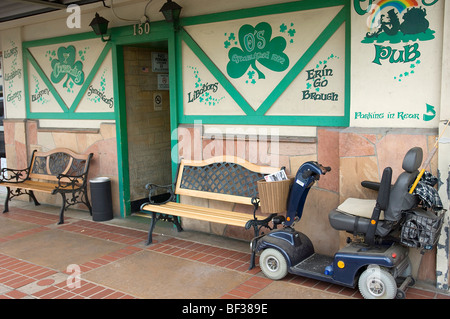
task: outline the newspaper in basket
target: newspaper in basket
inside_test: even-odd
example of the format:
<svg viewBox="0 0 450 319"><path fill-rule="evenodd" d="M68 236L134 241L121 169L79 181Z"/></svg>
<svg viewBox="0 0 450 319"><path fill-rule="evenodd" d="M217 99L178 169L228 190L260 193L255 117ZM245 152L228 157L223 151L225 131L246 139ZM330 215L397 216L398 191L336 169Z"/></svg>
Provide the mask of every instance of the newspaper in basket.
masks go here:
<svg viewBox="0 0 450 319"><path fill-rule="evenodd" d="M282 213L286 212L287 208L287 203L290 187L293 182L292 178L288 179L283 169L282 171L266 176L265 175L265 180L261 180L257 182L259 197L260 201L261 213L265 214L276 213Z"/></svg>

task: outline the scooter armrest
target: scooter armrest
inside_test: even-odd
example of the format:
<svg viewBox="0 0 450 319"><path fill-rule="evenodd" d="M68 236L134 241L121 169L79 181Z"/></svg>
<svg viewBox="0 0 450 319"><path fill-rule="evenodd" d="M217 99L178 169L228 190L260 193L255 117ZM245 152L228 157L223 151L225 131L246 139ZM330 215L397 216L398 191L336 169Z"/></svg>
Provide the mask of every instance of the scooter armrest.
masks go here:
<svg viewBox="0 0 450 319"><path fill-rule="evenodd" d="M377 191L378 191L380 187L380 183L378 182L368 181L365 181L361 182L361 184L363 187Z"/></svg>

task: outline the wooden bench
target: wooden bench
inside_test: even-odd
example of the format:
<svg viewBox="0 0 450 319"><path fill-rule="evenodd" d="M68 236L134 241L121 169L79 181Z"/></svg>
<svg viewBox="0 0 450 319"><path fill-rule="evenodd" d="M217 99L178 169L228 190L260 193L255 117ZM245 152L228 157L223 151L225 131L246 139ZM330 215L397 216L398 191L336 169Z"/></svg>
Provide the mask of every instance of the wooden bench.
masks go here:
<svg viewBox="0 0 450 319"><path fill-rule="evenodd" d="M24 169L1 168L0 186L5 186L7 190L3 213L9 212L8 202L13 198L25 194L29 195L36 205L40 205L33 192L36 191L53 194L61 194L62 198L62 206L60 212L60 218L58 224L64 223L64 211L69 207L78 203L82 203L87 206L92 216L92 211L87 192L87 177L91 158L94 154L77 154L68 149L63 148L59 148L46 152L39 152L34 150L32 154L29 166ZM11 188L16 188L12 192Z"/></svg>
<svg viewBox="0 0 450 319"><path fill-rule="evenodd" d="M182 160L179 166L177 179L174 192L172 185L162 186L148 183L146 187L149 191L149 202L141 205L141 212L132 214L139 216L151 218L151 222L146 245L152 244L152 233L157 220L164 220L173 222L176 226L178 231L182 230L177 217L183 217L217 223L244 227L248 229L253 228L256 237L263 226L270 229L269 223L276 214L268 216L257 216L257 209L259 205L257 181L264 179L264 176L280 170L280 168L265 166L259 166L242 159L235 157L216 157L203 161L196 161ZM244 213L208 207L202 207L176 202L176 195L192 196L198 198L249 205L253 205L253 215Z"/></svg>

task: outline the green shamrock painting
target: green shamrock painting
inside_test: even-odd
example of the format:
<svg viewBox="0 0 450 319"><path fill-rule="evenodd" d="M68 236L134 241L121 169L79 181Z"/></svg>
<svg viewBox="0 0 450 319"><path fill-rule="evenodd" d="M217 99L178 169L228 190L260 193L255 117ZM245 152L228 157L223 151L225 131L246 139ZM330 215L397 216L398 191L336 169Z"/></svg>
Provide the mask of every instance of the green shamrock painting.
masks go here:
<svg viewBox="0 0 450 319"><path fill-rule="evenodd" d="M285 38L278 36L272 39L272 30L271 25L265 22L261 22L254 27L247 24L241 26L238 36L240 48L236 47L231 48L228 53L229 61L227 65L227 72L230 77L235 78L239 78L243 76L250 67L258 73L258 79L265 79L265 75L258 67L256 62L269 69L276 72L281 72L287 69L289 65L289 57L283 52L286 47L286 42Z"/></svg>
<svg viewBox="0 0 450 319"><path fill-rule="evenodd" d="M53 59L51 65L52 66L51 81L54 83L58 83L62 80L67 76L67 78L63 85L65 89L70 79L76 84L81 86L84 82L84 78L83 65L81 61L75 61L76 57L76 51L75 46L71 45L67 47L60 47L57 52L57 59Z"/></svg>

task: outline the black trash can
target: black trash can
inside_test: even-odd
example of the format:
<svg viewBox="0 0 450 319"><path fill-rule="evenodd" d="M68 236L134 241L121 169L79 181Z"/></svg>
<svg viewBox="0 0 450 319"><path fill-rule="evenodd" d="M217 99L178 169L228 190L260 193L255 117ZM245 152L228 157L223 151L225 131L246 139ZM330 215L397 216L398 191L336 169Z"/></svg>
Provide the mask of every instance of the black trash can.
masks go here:
<svg viewBox="0 0 450 319"><path fill-rule="evenodd" d="M92 209L92 215L93 221L105 221L113 219L112 201L111 188L111 182L109 178L105 177L98 177L90 180L90 186Z"/></svg>

